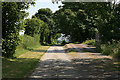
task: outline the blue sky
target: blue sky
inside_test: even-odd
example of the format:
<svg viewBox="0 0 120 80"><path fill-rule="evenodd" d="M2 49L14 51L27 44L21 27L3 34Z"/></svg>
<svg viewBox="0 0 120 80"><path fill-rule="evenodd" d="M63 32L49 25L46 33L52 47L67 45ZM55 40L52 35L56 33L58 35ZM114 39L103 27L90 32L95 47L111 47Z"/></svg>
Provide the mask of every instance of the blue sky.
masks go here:
<svg viewBox="0 0 120 80"><path fill-rule="evenodd" d="M49 8L54 12L59 9L58 6L63 4L60 2L58 4L54 3L53 5L52 0L37 0L34 2L36 2L35 6L29 6L31 7L27 10L25 11L29 12L29 16L26 18L31 18L33 14L34 15L40 8Z"/></svg>

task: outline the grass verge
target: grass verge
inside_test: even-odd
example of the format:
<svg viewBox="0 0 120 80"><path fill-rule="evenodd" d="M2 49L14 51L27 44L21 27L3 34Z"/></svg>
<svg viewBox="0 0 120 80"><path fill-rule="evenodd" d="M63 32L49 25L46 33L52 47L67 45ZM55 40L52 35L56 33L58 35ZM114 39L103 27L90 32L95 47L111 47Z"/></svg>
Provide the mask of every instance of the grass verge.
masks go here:
<svg viewBox="0 0 120 80"><path fill-rule="evenodd" d="M28 50L29 51L21 55L14 59L6 58L2 58L2 72L3 70L2 77L5 78L23 78L27 77L30 73L36 66L41 57L47 50L50 46L40 46L39 48Z"/></svg>
<svg viewBox="0 0 120 80"><path fill-rule="evenodd" d="M39 47L40 45L41 47L39 40L39 35L36 35L33 37L26 35L22 36L21 35L21 40L20 45L18 45L15 51L15 54L12 56L17 57L25 53L31 49L34 49Z"/></svg>

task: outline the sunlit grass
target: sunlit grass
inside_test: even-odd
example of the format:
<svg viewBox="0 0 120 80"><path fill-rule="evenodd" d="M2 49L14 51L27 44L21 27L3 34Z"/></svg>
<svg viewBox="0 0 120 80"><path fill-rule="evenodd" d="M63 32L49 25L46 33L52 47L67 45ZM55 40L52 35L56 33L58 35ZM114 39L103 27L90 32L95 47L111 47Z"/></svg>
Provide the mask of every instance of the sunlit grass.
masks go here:
<svg viewBox="0 0 120 80"><path fill-rule="evenodd" d="M39 40L39 36L37 35L33 37L26 35L25 35L21 37L22 39L21 43L19 44L21 45L18 45L15 52L14 57L17 57L27 52L31 49L34 49L39 47L40 45L41 47Z"/></svg>
<svg viewBox="0 0 120 80"><path fill-rule="evenodd" d="M3 72L2 75L3 78L23 78L29 76L36 66L41 57L46 51L50 46L40 46L39 48L31 50L31 51L26 52L26 53L21 55L15 59L5 58L3 58L2 63L3 64L2 67Z"/></svg>

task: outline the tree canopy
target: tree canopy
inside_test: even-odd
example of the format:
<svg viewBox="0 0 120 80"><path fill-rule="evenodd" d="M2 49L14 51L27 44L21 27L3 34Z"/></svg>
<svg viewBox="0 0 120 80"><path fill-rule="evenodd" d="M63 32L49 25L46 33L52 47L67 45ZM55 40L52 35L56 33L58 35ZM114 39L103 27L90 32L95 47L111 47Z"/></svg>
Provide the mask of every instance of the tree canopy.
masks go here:
<svg viewBox="0 0 120 80"><path fill-rule="evenodd" d="M57 26L60 30L60 32L66 34L66 35L70 35L70 38L72 42L82 42L87 39L94 38L95 38L95 34L96 32L99 33L100 37L100 40L103 42L107 42L113 40L111 39L119 40L120 36L119 35L120 32L119 27L119 22L120 6L119 6L120 4L114 4L110 2L100 2L102 3L96 2L92 3L92 2L87 3L83 2L72 2L74 3L68 2L63 2L64 5L60 7L60 10L56 11L54 14L55 19Z"/></svg>
<svg viewBox="0 0 120 80"><path fill-rule="evenodd" d="M25 12L25 9L28 9L30 5L30 4L33 5L34 3L35 2L30 2L30 3L26 2L2 2L2 50L3 56L8 57L14 56L13 55L15 52L15 50L17 46L19 43L20 39L19 35L20 25L19 27L20 21L21 21L29 14Z"/></svg>
<svg viewBox="0 0 120 80"><path fill-rule="evenodd" d="M36 18L31 18L33 19L26 19L25 22L25 34L32 36L32 37L37 34L40 34L42 30L41 30L44 24L45 23L41 20Z"/></svg>
<svg viewBox="0 0 120 80"><path fill-rule="evenodd" d="M87 3L83 2L72 2L74 3L68 2L61 2L65 5L58 7L61 8L54 13L48 8L43 8L38 10L38 12L33 15L31 19L25 19L24 21L24 18L28 16L28 13L24 11L26 10L24 9L28 9L30 5L34 5L36 3L32 2L12 2L14 3L7 2L3 2L2 5L2 26L3 24L2 31L2 48L3 56L8 57L13 56L13 55L15 52L16 48L20 41L20 38L19 33L20 29L25 28L25 34L32 36L32 37L37 34L39 35L41 45L42 44L54 44L57 39L57 38L61 36L60 33L65 34L65 36L70 36L70 41L73 42L82 42L88 39L95 39L95 35L97 32L100 36L100 38L101 42L105 43L109 41L115 40L119 40L120 38L120 29L119 24L120 18L120 5L119 3L117 4L110 2L100 2L102 3L96 2L92 3L92 2Z"/></svg>
<svg viewBox="0 0 120 80"><path fill-rule="evenodd" d="M56 37L58 33L57 32L57 31L54 20L53 16L54 16L52 12L49 8L42 8L44 9L39 9L37 13L31 17L33 18L37 18L43 21L44 23L43 27L42 28L40 39L40 42L43 43L45 42L51 44L55 42L53 41L57 39L57 37Z"/></svg>

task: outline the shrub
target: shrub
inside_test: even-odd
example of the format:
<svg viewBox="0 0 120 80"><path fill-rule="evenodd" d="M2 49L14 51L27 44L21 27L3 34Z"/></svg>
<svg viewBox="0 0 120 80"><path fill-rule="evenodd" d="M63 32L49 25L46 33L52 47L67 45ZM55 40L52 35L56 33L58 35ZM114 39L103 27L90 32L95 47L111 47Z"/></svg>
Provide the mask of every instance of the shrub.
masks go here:
<svg viewBox="0 0 120 80"><path fill-rule="evenodd" d="M95 48L96 52L102 52L101 45L100 41L99 43L98 41L96 44L95 42L96 50Z"/></svg>
<svg viewBox="0 0 120 80"><path fill-rule="evenodd" d="M113 53L113 52L112 48L113 50L112 45L104 44L105 45L101 45L102 53L106 55L109 55Z"/></svg>
<svg viewBox="0 0 120 80"><path fill-rule="evenodd" d="M113 54L111 54L113 57L119 59L120 57L120 41L116 42L118 43L115 42L113 43L111 49L112 47L113 52L112 50Z"/></svg>
<svg viewBox="0 0 120 80"><path fill-rule="evenodd" d="M9 58L7 57L13 57L13 55L15 52L17 45L19 45L20 41L20 36L19 36L15 34L9 34L8 38L6 39L2 39L2 56Z"/></svg>
<svg viewBox="0 0 120 80"><path fill-rule="evenodd" d="M119 59L120 57L120 41L116 42L113 42L110 44L111 43L102 45L101 44L102 54L114 56L112 57Z"/></svg>
<svg viewBox="0 0 120 80"><path fill-rule="evenodd" d="M90 39L92 40L87 40L81 44L85 44L95 46L95 39Z"/></svg>

